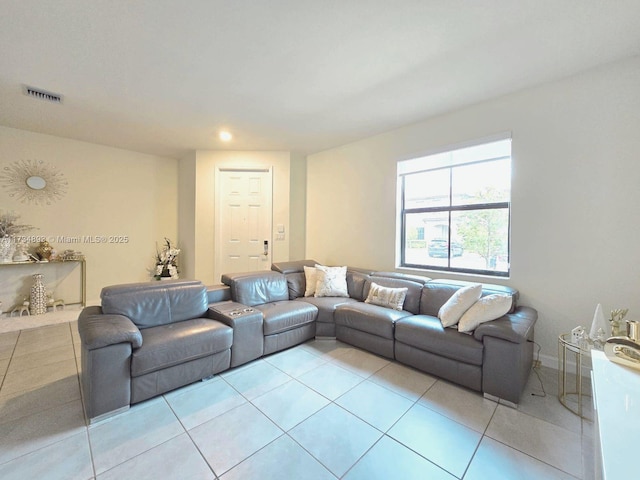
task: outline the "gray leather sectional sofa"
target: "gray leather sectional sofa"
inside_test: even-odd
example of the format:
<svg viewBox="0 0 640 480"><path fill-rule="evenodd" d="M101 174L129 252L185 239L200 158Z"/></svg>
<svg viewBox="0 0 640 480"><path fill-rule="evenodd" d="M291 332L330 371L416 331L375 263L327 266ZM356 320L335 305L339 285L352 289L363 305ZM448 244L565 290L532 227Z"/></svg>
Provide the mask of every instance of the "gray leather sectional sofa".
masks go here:
<svg viewBox="0 0 640 480"><path fill-rule="evenodd" d="M470 284L390 272L376 272L359 269L347 269L348 297L305 297L304 265L313 266L317 262L306 260L273 264L272 271L252 272L222 275L223 285L206 287L197 281L167 281L113 286L102 289L102 306L85 308L81 313L78 324L82 348L81 382L87 418L95 421L126 409L130 405L317 337L331 337L478 391L492 398L518 403L532 366L534 325L538 316L534 309L517 305L518 292L505 286L483 284L482 295L500 293L513 296L511 311L500 318L481 324L471 334L458 332L457 328L443 328L437 316L439 308L459 289ZM373 282L381 286L408 288L402 311L364 302Z"/></svg>

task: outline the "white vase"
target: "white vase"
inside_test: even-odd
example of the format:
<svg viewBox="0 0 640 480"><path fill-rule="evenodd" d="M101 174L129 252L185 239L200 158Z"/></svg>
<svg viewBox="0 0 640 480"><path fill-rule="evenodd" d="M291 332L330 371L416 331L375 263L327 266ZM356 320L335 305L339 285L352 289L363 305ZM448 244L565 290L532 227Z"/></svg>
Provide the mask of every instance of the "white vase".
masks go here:
<svg viewBox="0 0 640 480"><path fill-rule="evenodd" d="M15 246L14 242L12 237L7 236L0 238L0 263L8 263L12 262L12 258Z"/></svg>
<svg viewBox="0 0 640 480"><path fill-rule="evenodd" d="M46 313L47 309L47 304L46 287L42 282L43 274L33 274L34 282L31 288L29 308L32 315L38 315Z"/></svg>

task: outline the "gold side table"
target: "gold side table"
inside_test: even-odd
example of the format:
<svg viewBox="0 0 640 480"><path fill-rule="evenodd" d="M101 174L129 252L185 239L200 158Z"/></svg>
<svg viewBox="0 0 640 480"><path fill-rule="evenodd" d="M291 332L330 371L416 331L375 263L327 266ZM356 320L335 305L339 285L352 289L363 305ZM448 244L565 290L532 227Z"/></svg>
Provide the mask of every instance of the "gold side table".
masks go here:
<svg viewBox="0 0 640 480"><path fill-rule="evenodd" d="M592 344L586 343L579 345L571 342L571 333L558 335L558 398L561 404L567 409L583 418L588 418L584 415L583 404L583 398L592 396L584 393L583 389L582 366L590 366ZM569 361L573 359L575 362L575 373L569 373L566 368L570 366Z"/></svg>

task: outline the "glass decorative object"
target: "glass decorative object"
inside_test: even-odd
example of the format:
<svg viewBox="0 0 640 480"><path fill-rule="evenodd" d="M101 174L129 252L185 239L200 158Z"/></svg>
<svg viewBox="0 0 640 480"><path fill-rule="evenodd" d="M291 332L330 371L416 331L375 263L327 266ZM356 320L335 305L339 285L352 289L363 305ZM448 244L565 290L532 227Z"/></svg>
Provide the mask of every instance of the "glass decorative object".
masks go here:
<svg viewBox="0 0 640 480"><path fill-rule="evenodd" d="M589 337L592 341L596 341L601 335L602 332L604 333L606 339L609 328L609 326L605 320L601 304L597 304L592 323L589 333ZM600 333L599 330L602 330Z"/></svg>
<svg viewBox="0 0 640 480"><path fill-rule="evenodd" d="M38 315L46 313L47 309L47 300L46 287L42 282L43 274L33 274L34 282L31 288L29 308L32 315Z"/></svg>
<svg viewBox="0 0 640 480"><path fill-rule="evenodd" d="M28 248L28 243L18 240L15 243L15 252L13 255L13 262L21 262L28 261L29 257L27 252Z"/></svg>

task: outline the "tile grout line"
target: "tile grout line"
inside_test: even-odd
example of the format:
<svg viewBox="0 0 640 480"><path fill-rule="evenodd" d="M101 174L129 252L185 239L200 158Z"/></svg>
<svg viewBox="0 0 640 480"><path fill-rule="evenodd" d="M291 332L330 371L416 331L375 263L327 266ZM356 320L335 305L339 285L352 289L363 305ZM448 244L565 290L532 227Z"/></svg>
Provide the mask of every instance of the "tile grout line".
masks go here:
<svg viewBox="0 0 640 480"><path fill-rule="evenodd" d="M3 375L2 380L0 383L0 395L2 395L2 390L6 382L8 375L9 369L12 363L16 349L17 349L18 342L21 332L22 331L19 331L17 336L16 337L15 342L11 351L11 355L9 357L9 361L8 361L6 369Z"/></svg>
<svg viewBox="0 0 640 480"><path fill-rule="evenodd" d="M482 438L486 437L507 447L531 458L537 461L545 464L574 478L580 478L584 476L584 472L583 471L581 477L577 477L558 466L553 465L545 461L519 449L512 445L507 444L500 440L485 433ZM578 435L580 438L580 450L582 454L582 435L575 433L560 426L539 418L535 416L519 410L514 411L527 416L537 421L540 421L561 429L574 435ZM497 406L505 408L510 408L512 407L500 404ZM581 471L583 466L581 460ZM498 409L496 408L494 416Z"/></svg>
<svg viewBox="0 0 640 480"><path fill-rule="evenodd" d="M200 456L214 476L215 480L219 478L214 470L212 465L210 465L202 451L191 435L190 430L191 429L187 429L177 413L172 406L164 394L162 396L165 401L171 410L173 414L174 414L185 431L185 433L194 447L197 451ZM193 427L192 429L198 427L206 422L200 424ZM208 421L218 417L218 415L206 421Z"/></svg>
<svg viewBox="0 0 640 480"><path fill-rule="evenodd" d="M410 410L416 406L420 406L427 409L448 419L457 423L456 421L437 412L419 403L420 399L424 397L439 381L437 378L425 391L425 392L416 399L413 403L392 425L383 435L381 438L386 437L402 446L433 465L439 469L455 478L463 478L464 474L462 477L458 477L454 474L423 455L404 443L390 435L388 432L396 426L407 414ZM357 462L350 468L353 468ZM470 459L469 463L471 463Z"/></svg>
<svg viewBox="0 0 640 480"><path fill-rule="evenodd" d="M39 448L27 452L2 463L1 465L9 463L18 459L65 441L74 436L82 434L86 436L91 456L91 450L89 442L89 436L86 424L86 419L83 406L82 407L83 420L85 424L82 431L72 435L60 439L51 443L44 445ZM12 351L2 383L0 386L0 395L2 395L4 384L10 367L14 358L17 347L23 332L23 330L19 330ZM75 402L77 400L72 400L49 408L40 409L38 413L44 412L56 408ZM93 467L93 458L91 457L92 470L95 477L95 470ZM76 379L79 379L79 373L76 366ZM14 420L18 420L25 417L24 416L15 418ZM74 350L74 363L75 361L75 347ZM21 393L22 391L13 393ZM28 390L23 391L28 393ZM33 412L29 416L34 414Z"/></svg>
<svg viewBox="0 0 640 480"><path fill-rule="evenodd" d="M97 479L97 473L95 465L95 456L89 428L90 424L85 412L85 399L80 377L81 373L80 368L77 361L81 361L81 352L76 351L76 346L73 340L73 333L71 325L72 321L68 323L71 337L72 348L74 353L74 359L76 367L78 387L80 393L80 397L82 412L85 424L85 431L91 464L91 468L93 473L93 478Z"/></svg>
<svg viewBox="0 0 640 480"><path fill-rule="evenodd" d="M340 365L334 365L358 376L361 380L355 385L354 385L333 400L323 395L286 372L278 367L265 360L269 365L282 372L290 378L285 384L292 380L314 391L324 398L328 400L329 403L320 409L325 408L329 405L333 404L351 414L382 433L381 437L361 456L350 466L345 475L374 447L380 440L386 436L390 439L397 442L431 463L435 465L442 470L445 471L441 466L436 464L408 447L387 434L407 413L413 407L430 391L434 388L437 383L442 380L436 378L435 380L411 405L385 432L372 425L365 420L352 413L337 403L339 399L366 381L371 379L374 375L387 366L391 364L398 363L393 360L389 361L386 365L371 373L366 377ZM225 383L261 413L283 433L251 455L229 469L225 474L229 471L255 455L258 452L284 435L286 435L306 452L319 462L323 467L328 468L317 459L301 445L293 439L288 432L304 421L303 420L286 431L280 427L268 416L253 403L253 401L269 393L283 385L278 385L262 393L251 400L241 393L223 377L217 374ZM559 468L503 442L486 434L498 411L498 407L511 408L498 402L489 420L481 433L480 439L469 461L461 478L466 474L477 453L482 440L486 437L537 461L563 472L573 477L573 475ZM82 389L80 385L80 367L77 361L81 360L79 352L74 341L71 322L70 321L68 327L74 355L74 362L76 374L76 379L80 393L80 397L83 410L84 430L89 445L89 449L94 476L97 476L94 459L90 435L86 417L84 414L84 399ZM531 413L517 409L513 409L519 413L527 416L536 421L540 421L561 429L578 436L581 440L580 451L584 452L582 442L584 435L584 424L581 420L581 428L579 433L569 430L564 427L541 418ZM163 401L167 404L173 415L174 415L194 446L207 464L210 470L216 475L204 456L191 436L189 431L182 422L166 397L162 394ZM0 393L1 395L11 363L14 361L16 351L21 340L22 330L20 330L11 350L11 354L3 380L0 386ZM345 355L344 351L335 357L329 356L330 360L326 360L326 354L316 356L325 360L323 363L312 368L306 372L299 374L303 375L321 367L321 366L336 362L341 356ZM432 409L427 405L419 404L422 406L442 416L473 430L475 430L437 411ZM409 398L385 386L372 381L375 384L391 392L410 400ZM156 447L176 438L175 436L157 445L136 455L135 458L143 454ZM62 439L33 451L38 451L51 445L56 444L66 439ZM584 465L582 465L582 478L585 474ZM20 456L15 458L20 458L29 453ZM218 415L206 421L208 421L220 415ZM108 470L116 467L116 464ZM70 401L63 404L72 403ZM119 465L132 459L129 459ZM234 407L230 411L238 407Z"/></svg>
<svg viewBox="0 0 640 480"><path fill-rule="evenodd" d="M499 402L493 402L497 404L496 405L489 420L486 425L477 444L461 477L459 478L464 478L468 471L479 449L482 442L485 437L490 438L486 434L487 431L491 422L495 416L499 406Z"/></svg>

